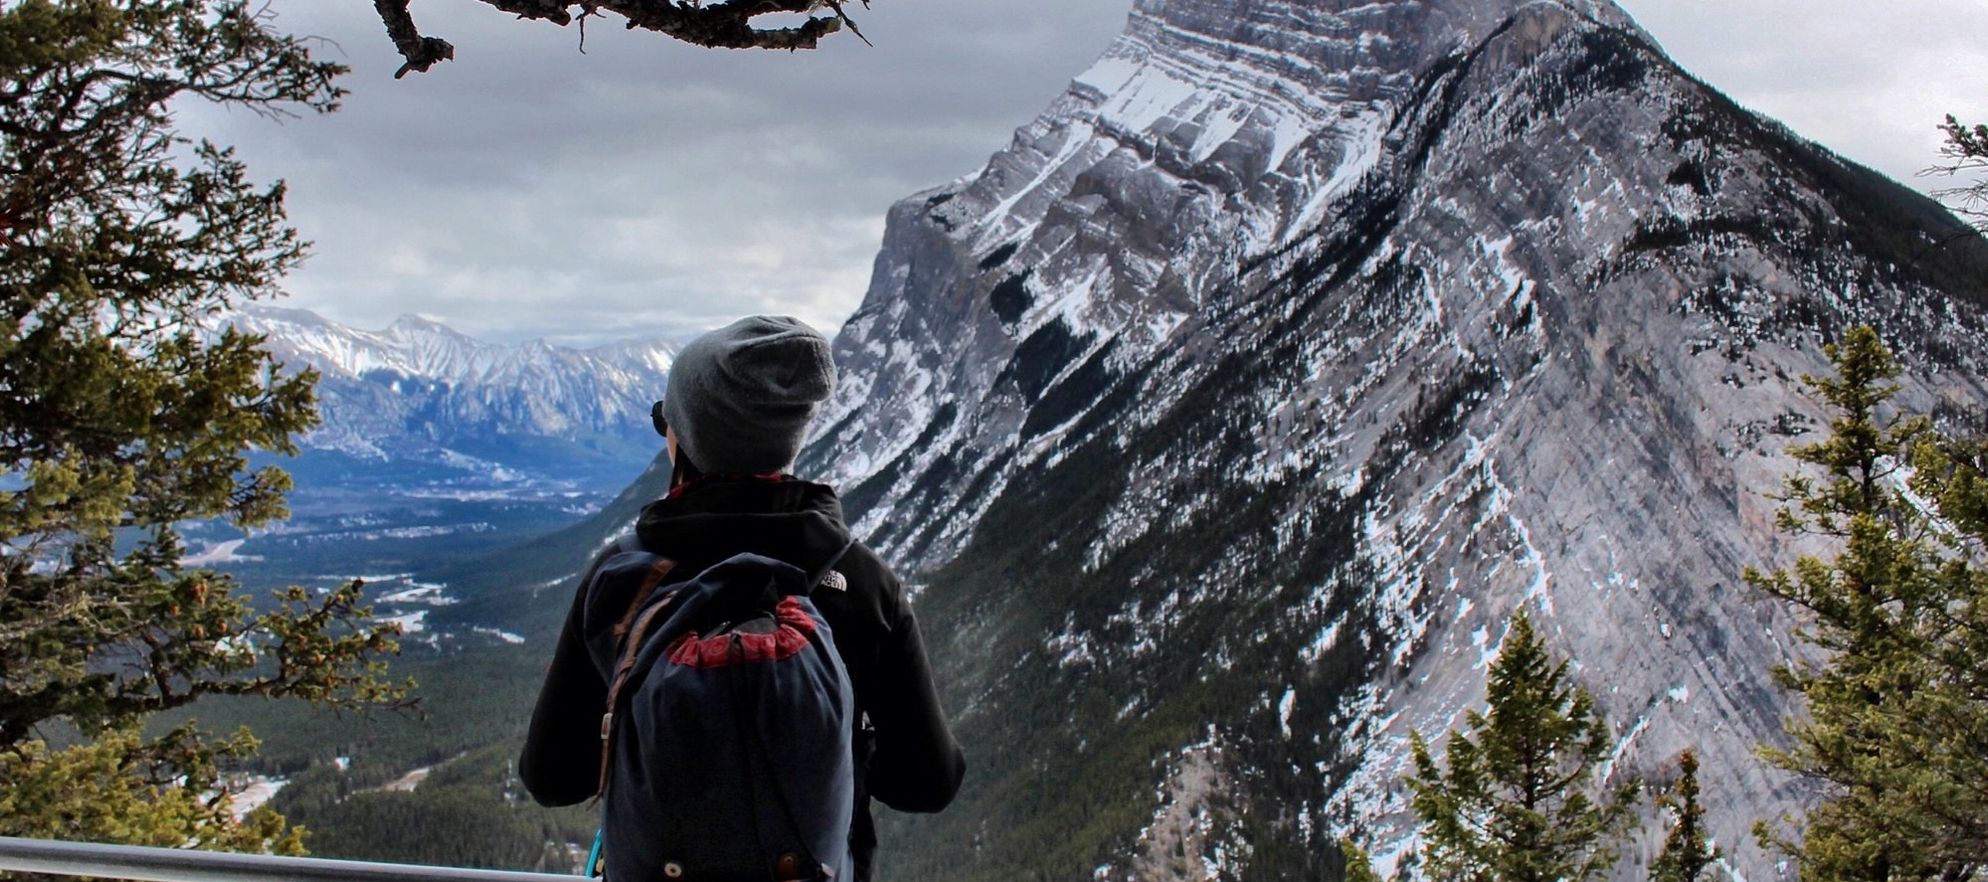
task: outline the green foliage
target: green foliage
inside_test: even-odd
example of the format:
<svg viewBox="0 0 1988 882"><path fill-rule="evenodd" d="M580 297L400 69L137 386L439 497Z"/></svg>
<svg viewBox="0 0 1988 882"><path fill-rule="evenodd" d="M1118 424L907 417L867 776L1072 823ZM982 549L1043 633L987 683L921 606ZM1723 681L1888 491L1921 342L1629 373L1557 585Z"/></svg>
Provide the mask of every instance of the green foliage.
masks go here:
<svg viewBox="0 0 1988 882"><path fill-rule="evenodd" d="M1592 696L1569 681L1567 660L1553 661L1527 614L1516 614L1488 676L1487 712L1467 711L1467 731L1449 734L1445 763L1438 764L1427 741L1416 731L1410 740L1416 772L1407 779L1422 826L1427 871L1432 879L1462 882L1555 882L1604 878L1619 856L1619 843L1630 826L1637 785L1634 781L1608 788L1592 782L1612 743L1606 724L1594 709Z"/></svg>
<svg viewBox="0 0 1988 882"><path fill-rule="evenodd" d="M108 731L92 743L52 751L43 741L29 741L13 751L0 752L0 779L8 785L0 794L0 835L113 842L178 848L191 839L209 848L303 854L301 828L288 828L281 817L263 806L237 822L226 794L206 793L148 775L132 774L133 759L150 768L180 767L201 780L218 780L214 760L244 756L255 749L255 741L244 732L222 742L208 743L190 729L178 729L164 737L146 740L129 730ZM205 765L189 768L182 757L202 756Z"/></svg>
<svg viewBox="0 0 1988 882"><path fill-rule="evenodd" d="M187 726L149 737L139 734L148 715L215 694L293 697L351 707L395 700L400 691L382 682L379 657L395 650L393 627L370 624L356 584L316 595L292 588L258 609L225 576L184 570L176 522L217 517L246 528L283 516L288 478L278 469L249 470L248 451L295 452L290 438L315 423L311 373L281 375L257 337L202 328L234 302L267 296L305 247L284 221L283 188L255 188L230 150L176 134L171 103L189 96L266 115L334 109L340 66L313 61L301 40L277 33L243 4L199 0L23 0L0 6L0 482L0 793L0 829L8 833L295 851L300 840L267 811L235 823L219 766L253 750L247 735L215 740ZM48 743L52 731L74 731L87 742L58 750Z"/></svg>
<svg viewBox="0 0 1988 882"><path fill-rule="evenodd" d="M1343 882L1382 882L1381 878L1373 868L1370 855L1350 838L1342 838L1338 844L1344 864Z"/></svg>
<svg viewBox="0 0 1988 882"><path fill-rule="evenodd" d="M1988 124L1962 124L1955 116L1948 115L1941 127L1948 140L1941 150L1945 161L1932 170L1950 176L1974 176L1963 185L1938 191L1936 195L1951 201L1956 212L1979 228L1988 227L1988 180L1979 175L1988 168Z"/></svg>
<svg viewBox="0 0 1988 882"><path fill-rule="evenodd" d="M1698 761L1694 751L1685 750L1678 759L1678 777L1659 800L1659 805L1671 814L1672 822L1661 852L1651 867L1651 882L1697 882L1706 867L1719 858L1719 852L1709 844L1704 827L1705 808L1699 803Z"/></svg>
<svg viewBox="0 0 1988 882"><path fill-rule="evenodd" d="M432 764L432 772L411 789L391 789L381 786L399 775L380 780L362 775L356 762L349 771L322 765L292 781L276 798L285 816L312 829L311 847L323 856L448 866L483 867L570 873L578 866L598 827L598 810L583 806L549 809L537 805L526 795L510 764L516 747L509 741Z"/></svg>
<svg viewBox="0 0 1988 882"><path fill-rule="evenodd" d="M1901 415L1888 405L1901 370L1872 329L1860 326L1827 350L1837 372L1830 378L1804 378L1834 412L1829 438L1790 451L1821 474L1788 477L1779 525L1790 534L1821 537L1841 549L1832 560L1805 554L1790 569L1746 572L1747 581L1767 595L1793 605L1802 617L1798 636L1821 651L1816 658L1775 669L1776 682L1801 696L1808 715L1787 721L1792 746L1762 750L1769 761L1822 785L1824 797L1803 821L1799 843L1787 831L1762 825L1760 836L1796 856L1803 880L1978 880L1988 866L1988 574L1982 567L1988 542L1988 443L1943 437L1924 418Z"/></svg>

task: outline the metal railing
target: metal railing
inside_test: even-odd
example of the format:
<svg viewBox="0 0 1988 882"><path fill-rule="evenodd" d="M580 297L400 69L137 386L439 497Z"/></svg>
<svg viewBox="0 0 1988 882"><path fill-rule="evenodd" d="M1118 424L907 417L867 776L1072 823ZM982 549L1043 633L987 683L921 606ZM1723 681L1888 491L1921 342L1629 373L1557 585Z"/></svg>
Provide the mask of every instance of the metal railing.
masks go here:
<svg viewBox="0 0 1988 882"><path fill-rule="evenodd" d="M213 852L178 849L0 837L0 871L165 882L400 882L575 882L579 877L568 875Z"/></svg>

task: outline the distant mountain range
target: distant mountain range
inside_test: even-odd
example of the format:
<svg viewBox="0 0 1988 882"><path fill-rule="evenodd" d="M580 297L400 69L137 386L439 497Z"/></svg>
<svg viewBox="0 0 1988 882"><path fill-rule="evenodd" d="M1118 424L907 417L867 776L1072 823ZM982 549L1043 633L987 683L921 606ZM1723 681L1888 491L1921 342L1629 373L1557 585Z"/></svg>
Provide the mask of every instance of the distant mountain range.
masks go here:
<svg viewBox="0 0 1988 882"><path fill-rule="evenodd" d="M677 344L662 340L634 340L585 349L559 346L536 340L512 346L482 342L425 317L403 316L382 330L364 330L345 326L305 310L255 306L235 312L225 320L241 330L266 335L266 346L288 369L315 368L322 425L301 440L308 453L333 454L362 461L420 465L485 475L495 480L542 479L618 488L651 456L659 443L647 418L651 403L661 396Z"/></svg>

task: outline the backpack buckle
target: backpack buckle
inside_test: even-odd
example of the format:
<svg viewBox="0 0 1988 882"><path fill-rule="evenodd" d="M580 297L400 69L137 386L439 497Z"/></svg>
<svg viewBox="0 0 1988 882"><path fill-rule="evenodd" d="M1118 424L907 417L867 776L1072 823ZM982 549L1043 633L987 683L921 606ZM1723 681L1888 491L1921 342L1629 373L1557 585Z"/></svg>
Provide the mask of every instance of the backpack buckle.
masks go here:
<svg viewBox="0 0 1988 882"><path fill-rule="evenodd" d="M613 712L603 713L600 724L600 737L602 741L607 741L610 737Z"/></svg>

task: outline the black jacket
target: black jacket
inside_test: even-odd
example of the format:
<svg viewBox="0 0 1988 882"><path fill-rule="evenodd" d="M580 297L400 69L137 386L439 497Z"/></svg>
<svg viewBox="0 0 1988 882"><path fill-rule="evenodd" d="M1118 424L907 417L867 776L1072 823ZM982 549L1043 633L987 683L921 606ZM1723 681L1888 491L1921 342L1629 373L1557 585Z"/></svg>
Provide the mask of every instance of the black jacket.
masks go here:
<svg viewBox="0 0 1988 882"><path fill-rule="evenodd" d="M897 577L865 546L857 542L834 567L846 579L846 591L817 590L812 598L833 631L834 641L852 680L858 709L856 807L851 838L858 880L869 879L876 842L869 797L901 811L935 812L950 803L964 775L964 758L940 708L916 622ZM734 554L751 551L813 571L850 541L837 498L828 486L799 480L706 479L644 508L635 532L644 549L677 562L676 572L691 575ZM586 653L583 613L587 578L583 578L537 701L519 764L521 780L542 805L570 805L592 798L599 775L599 725L607 688Z"/></svg>

